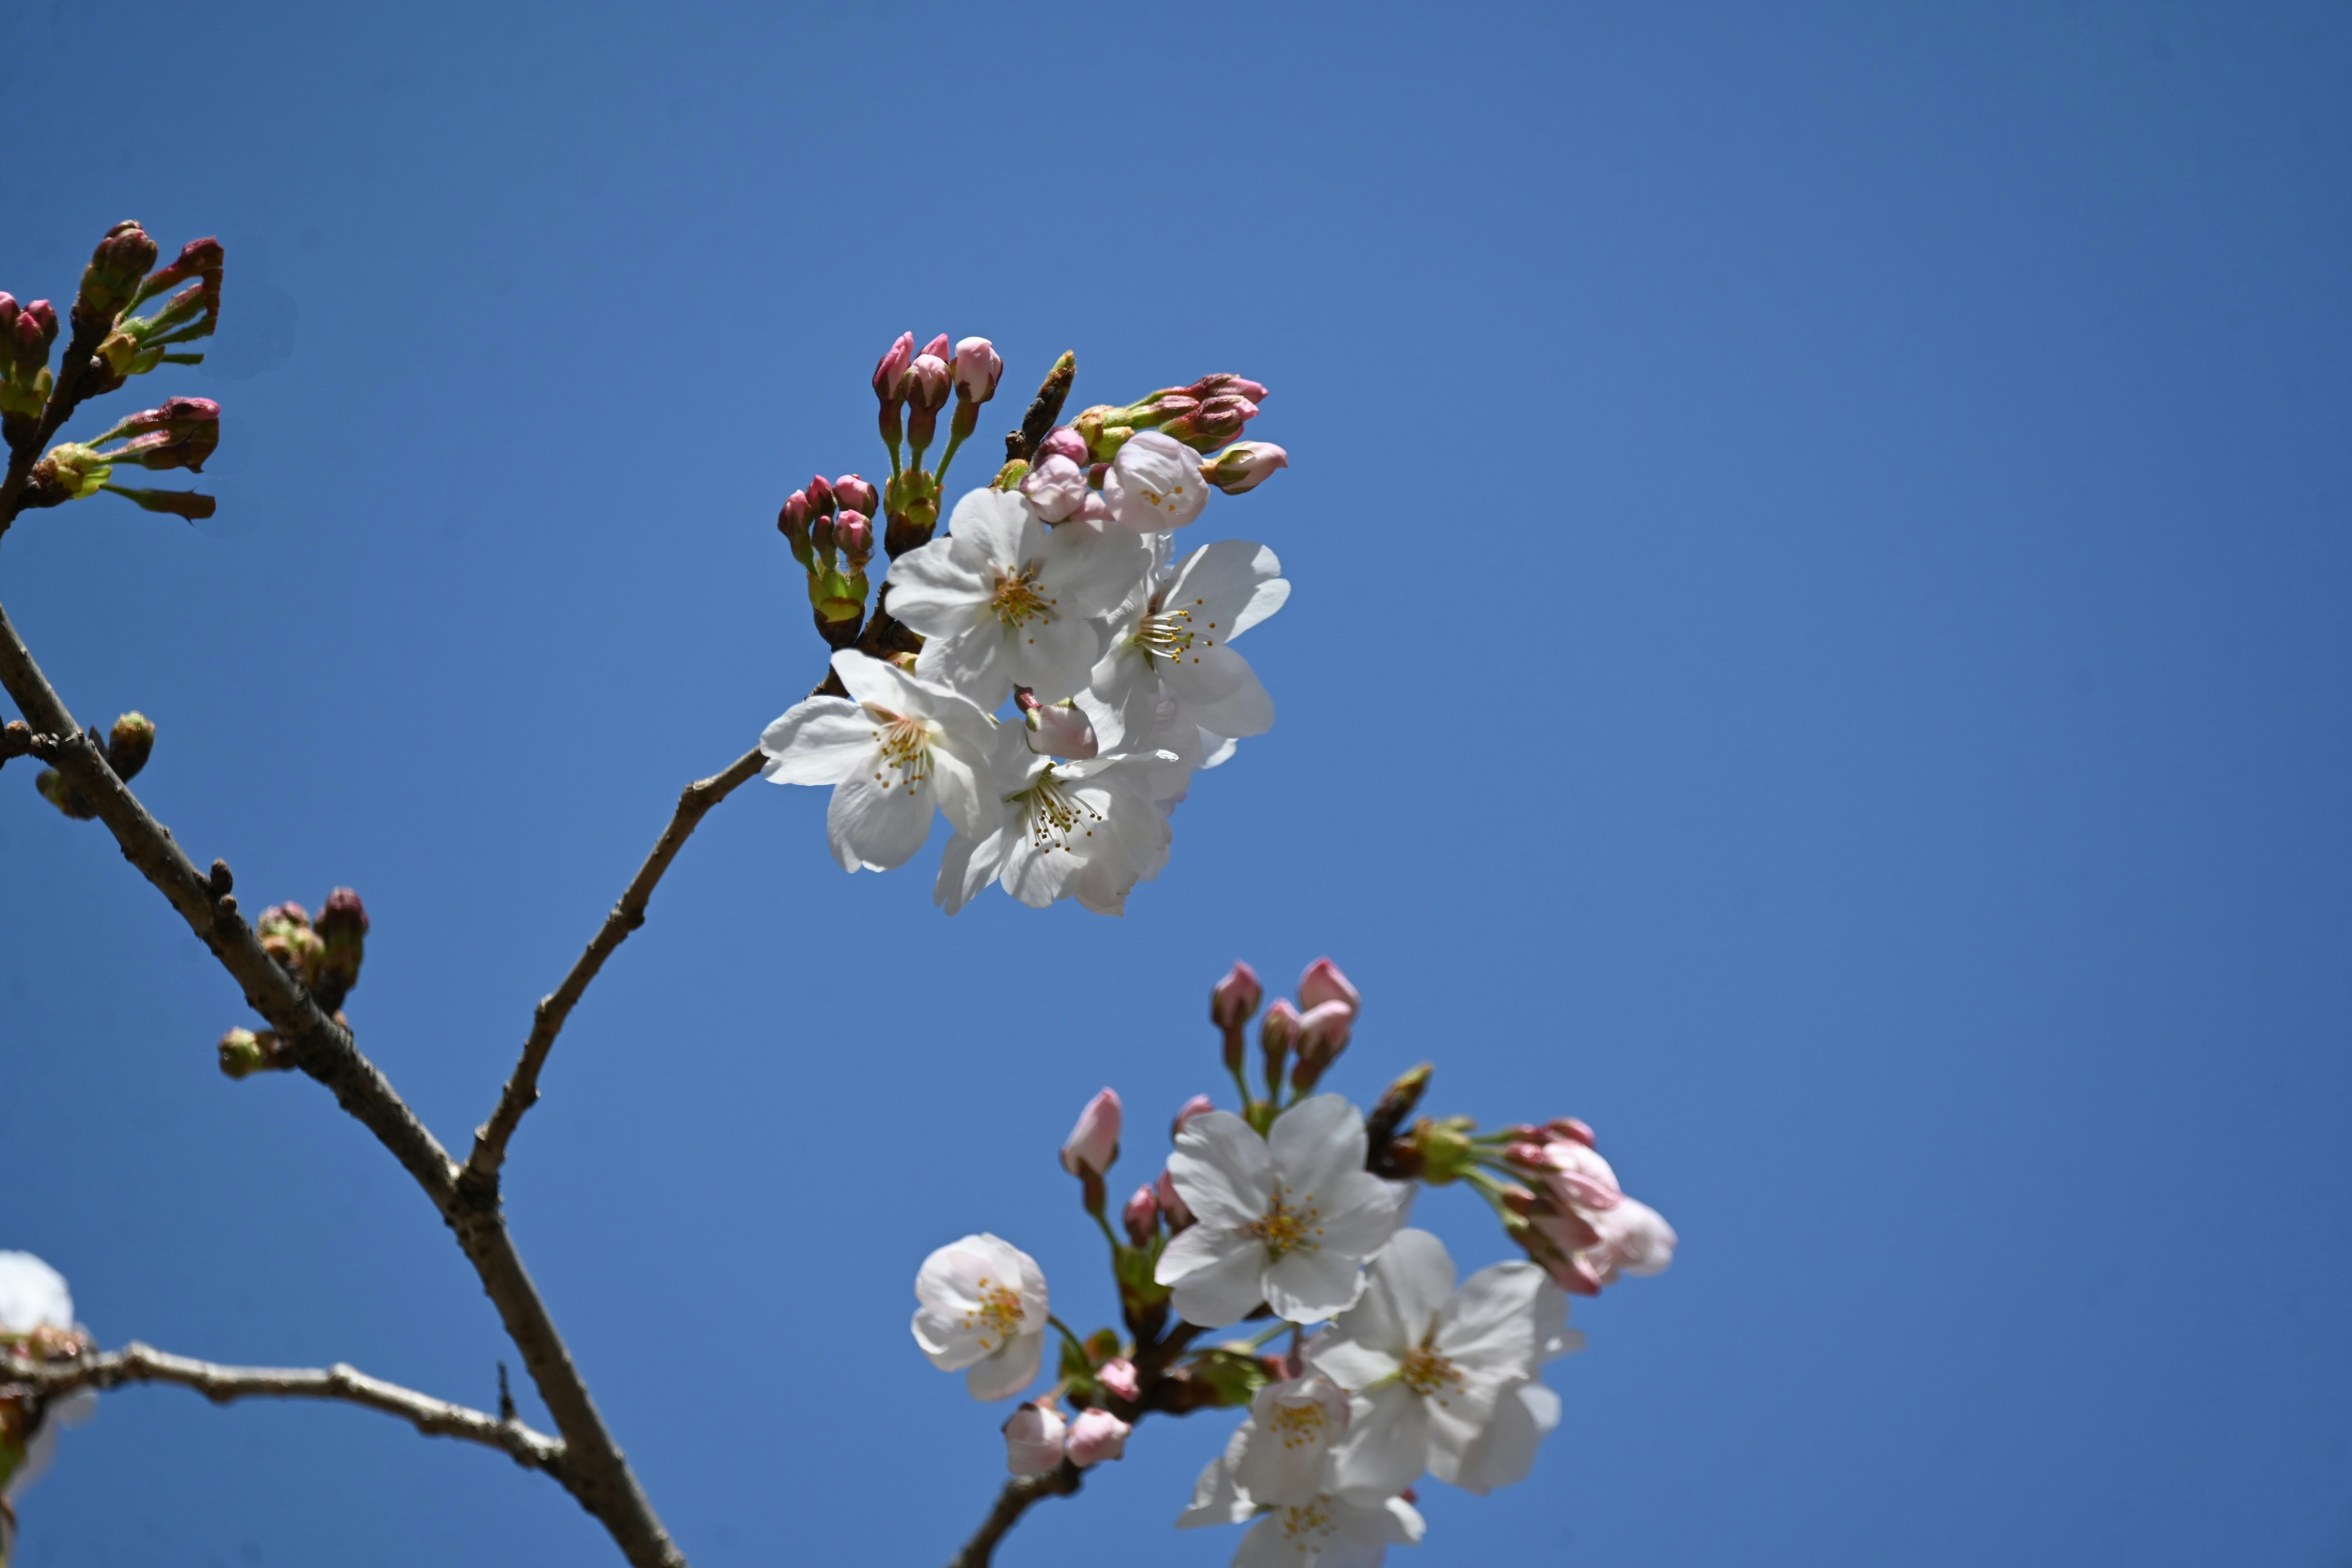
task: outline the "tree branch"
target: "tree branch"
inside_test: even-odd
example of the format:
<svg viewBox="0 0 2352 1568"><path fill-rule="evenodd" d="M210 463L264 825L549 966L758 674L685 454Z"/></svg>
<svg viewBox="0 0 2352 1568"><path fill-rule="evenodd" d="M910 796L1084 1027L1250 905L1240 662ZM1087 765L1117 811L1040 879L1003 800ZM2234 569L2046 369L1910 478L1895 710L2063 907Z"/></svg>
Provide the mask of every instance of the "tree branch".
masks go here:
<svg viewBox="0 0 2352 1568"><path fill-rule="evenodd" d="M1042 1476L1010 1479L1004 1484L992 1510L973 1535L950 1562L948 1568L989 1568L995 1547L1030 1507L1047 1497L1074 1495L1083 1484L1083 1472L1066 1458L1055 1469Z"/></svg>
<svg viewBox="0 0 2352 1568"><path fill-rule="evenodd" d="M674 816L621 898L557 989L536 1005L533 1026L517 1065L488 1121L478 1131L473 1149L458 1179L471 1201L494 1203L507 1148L525 1112L537 1101L539 1074L569 1016L608 957L644 922L651 893L705 815L761 769L765 754L756 746L720 773L686 786Z"/></svg>
<svg viewBox="0 0 2352 1568"><path fill-rule="evenodd" d="M685 1558L673 1544L601 1415L515 1248L495 1199L478 1203L458 1189L458 1167L344 1029L320 1010L307 990L267 954L230 894L215 889L110 766L102 749L76 722L0 607L0 682L31 725L58 738L54 765L88 799L131 863L162 892L242 988L249 1005L271 1025L298 1068L330 1089L345 1110L368 1128L415 1180L457 1237L565 1441L568 1458L557 1479L605 1528L634 1568L683 1568Z"/></svg>
<svg viewBox="0 0 2352 1568"><path fill-rule="evenodd" d="M341 1363L323 1370L226 1366L163 1352L135 1342L118 1351L90 1353L67 1361L0 1363L0 1388L15 1387L49 1399L79 1389L108 1390L131 1384L167 1384L191 1388L219 1405L252 1397L315 1399L352 1404L405 1420L425 1435L456 1437L508 1453L520 1466L561 1476L566 1445L509 1416L502 1418L445 1402L364 1374Z"/></svg>

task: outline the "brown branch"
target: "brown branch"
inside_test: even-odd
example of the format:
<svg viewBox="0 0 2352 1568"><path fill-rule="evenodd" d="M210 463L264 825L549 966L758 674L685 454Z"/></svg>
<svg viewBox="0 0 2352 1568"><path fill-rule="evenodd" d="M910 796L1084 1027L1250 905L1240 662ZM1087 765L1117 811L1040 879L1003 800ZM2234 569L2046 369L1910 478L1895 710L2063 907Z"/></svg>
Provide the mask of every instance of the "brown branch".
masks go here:
<svg viewBox="0 0 2352 1568"><path fill-rule="evenodd" d="M1055 1469L1042 1476L1010 1479L1004 1484L992 1510L965 1545L950 1561L948 1568L989 1568L995 1547L1029 1508L1047 1497L1074 1495L1083 1484L1083 1472L1066 1458Z"/></svg>
<svg viewBox="0 0 2352 1568"><path fill-rule="evenodd" d="M163 1352L135 1342L118 1351L90 1353L65 1361L0 1363L0 1388L15 1387L48 1399L79 1389L108 1390L132 1384L168 1384L193 1389L218 1405L253 1397L313 1399L353 1404L405 1420L422 1434L458 1438L500 1450L524 1468L561 1475L566 1445L507 1415L502 1418L457 1405L363 1374L346 1364L310 1369L226 1366Z"/></svg>
<svg viewBox="0 0 2352 1568"><path fill-rule="evenodd" d="M473 1149L457 1180L470 1202L495 1205L500 1172L509 1144L525 1112L537 1101L539 1075L568 1016L607 959L644 921L652 892L704 816L760 770L766 757L756 746L719 773L690 784L682 792L674 816L621 898L557 989L536 1005L533 1025L518 1063L488 1121L478 1131Z"/></svg>
<svg viewBox="0 0 2352 1568"><path fill-rule="evenodd" d="M455 1233L540 1392L568 1449L558 1480L604 1526L635 1568L683 1568L684 1562L607 1428L516 1250L495 1201L477 1204L459 1189L458 1167L345 1030L322 1012L305 988L270 959L226 892L216 897L210 882L113 771L98 742L76 722L0 607L0 682L31 725L58 738L55 765L93 806L130 861L161 891L243 989L248 1004L270 1024L299 1069L323 1085L406 1169Z"/></svg>

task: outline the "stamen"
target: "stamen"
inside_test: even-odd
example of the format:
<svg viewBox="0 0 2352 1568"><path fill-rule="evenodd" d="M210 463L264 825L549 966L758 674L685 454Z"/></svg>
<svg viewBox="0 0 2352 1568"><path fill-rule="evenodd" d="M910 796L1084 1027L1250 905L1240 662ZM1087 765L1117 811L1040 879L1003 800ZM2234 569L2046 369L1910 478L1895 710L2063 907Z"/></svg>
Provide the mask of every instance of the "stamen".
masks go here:
<svg viewBox="0 0 2352 1568"><path fill-rule="evenodd" d="M1051 622L1055 601L1045 598L1036 586L1037 567L1029 565L1014 574L999 572L997 583L990 600L990 607L1007 631L1017 631L1032 622Z"/></svg>
<svg viewBox="0 0 2352 1568"><path fill-rule="evenodd" d="M1055 850L1076 851L1079 840L1093 837L1092 824L1106 821L1102 815L1069 792L1049 765L1027 789L1006 799L1025 803L1028 833L1038 850L1050 853Z"/></svg>
<svg viewBox="0 0 2352 1568"><path fill-rule="evenodd" d="M872 774L877 783L884 783L887 790L895 790L902 783L909 795L916 793L931 773L932 726L923 721L895 714L868 705L867 715L878 722L873 732L877 747L877 759L883 770ZM897 780L886 779L886 772L898 773Z"/></svg>
<svg viewBox="0 0 2352 1568"><path fill-rule="evenodd" d="M983 1347L993 1352L1015 1338L1024 1320L1018 1291L1009 1285L992 1285L986 1276L976 1281L975 1292L979 1300L976 1309L964 1314L962 1326L968 1331L976 1331Z"/></svg>
<svg viewBox="0 0 2352 1568"><path fill-rule="evenodd" d="M1318 1210L1310 1193L1294 1208L1278 1186L1265 1215L1246 1228L1262 1242L1272 1258L1278 1259L1295 1251L1311 1253L1319 1250L1320 1226Z"/></svg>

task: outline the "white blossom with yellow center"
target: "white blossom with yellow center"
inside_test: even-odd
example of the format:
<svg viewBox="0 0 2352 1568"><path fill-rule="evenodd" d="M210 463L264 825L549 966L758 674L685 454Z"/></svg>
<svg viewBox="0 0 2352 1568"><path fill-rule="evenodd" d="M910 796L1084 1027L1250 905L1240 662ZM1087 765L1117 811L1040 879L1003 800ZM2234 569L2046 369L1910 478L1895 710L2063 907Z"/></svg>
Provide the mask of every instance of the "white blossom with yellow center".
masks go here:
<svg viewBox="0 0 2352 1568"><path fill-rule="evenodd" d="M1034 1258L1000 1238L983 1232L936 1249L923 1263L915 1285L919 1306L912 1320L913 1337L932 1363L943 1371L967 1371L968 1388L976 1399L992 1400L1009 1397L1025 1388L1037 1376L1049 1322L1046 1281Z"/></svg>
<svg viewBox="0 0 2352 1568"><path fill-rule="evenodd" d="M1018 492L982 489L962 496L949 517L947 534L898 558L889 567L887 613L927 638L915 664L918 676L952 688L992 712L1019 684L1046 704L1071 698L1085 687L1099 645L1092 620L1116 606L1149 570L1150 557L1136 534L1074 521L1049 528Z"/></svg>
<svg viewBox="0 0 2352 1568"><path fill-rule="evenodd" d="M1274 723L1274 704L1247 661L1230 646L1234 639L1281 609L1291 590L1274 552L1251 541L1222 540L1202 546L1171 566L1168 541L1161 537L1152 540L1153 569L1108 616L1108 647L1089 672L1089 712L1103 749L1115 750L1152 727L1158 703L1172 698L1187 721L1213 735L1237 740L1263 733Z"/></svg>
<svg viewBox="0 0 2352 1568"><path fill-rule="evenodd" d="M1517 1401L1508 1431L1495 1431L1499 1402L1528 1386L1540 1362L1581 1345L1566 1327L1567 1298L1535 1264L1515 1260L1482 1269L1456 1289L1454 1266L1442 1243L1425 1231L1401 1229L1371 1266L1363 1296L1309 1352L1310 1364L1357 1396L1351 1429L1335 1456L1337 1488L1352 1495L1386 1494L1408 1487L1426 1469L1444 1479L1501 1484L1526 1473L1516 1448L1522 1442L1531 1454L1542 1396Z"/></svg>
<svg viewBox="0 0 2352 1568"><path fill-rule="evenodd" d="M1025 730L1008 723L999 734L993 759L1000 796L993 804L985 833L959 832L943 853L934 900L951 915L993 880L1022 902L1041 908L1069 896L1095 912L1119 915L1135 882L1156 875L1165 862L1171 837L1167 818L1146 793L1156 770L1177 763L1174 753L1154 752L1082 759L1041 758L1029 749Z"/></svg>
<svg viewBox="0 0 2352 1568"><path fill-rule="evenodd" d="M1366 1136L1360 1113L1340 1096L1321 1094L1293 1106L1275 1121L1269 1137L1262 1137L1240 1117L1220 1110L1195 1116L1181 1131L1168 1165L1174 1186L1197 1222L1171 1241L1156 1267L1157 1282L1171 1287L1174 1308L1186 1321L1211 1328L1239 1321L1263 1301L1282 1318L1304 1323L1333 1317L1353 1304L1364 1288L1363 1265L1388 1242L1401 1218L1400 1190L1365 1172Z"/></svg>
<svg viewBox="0 0 2352 1568"><path fill-rule="evenodd" d="M1398 1496L1374 1498L1329 1490L1286 1495L1281 1501L1257 1495L1237 1476L1247 1452L1255 1444L1255 1415L1235 1435L1225 1453L1204 1469L1196 1483L1192 1503L1176 1521L1179 1530L1255 1521L1233 1561L1237 1568L1380 1568L1388 1546L1418 1544L1424 1533L1424 1521L1412 1505Z"/></svg>

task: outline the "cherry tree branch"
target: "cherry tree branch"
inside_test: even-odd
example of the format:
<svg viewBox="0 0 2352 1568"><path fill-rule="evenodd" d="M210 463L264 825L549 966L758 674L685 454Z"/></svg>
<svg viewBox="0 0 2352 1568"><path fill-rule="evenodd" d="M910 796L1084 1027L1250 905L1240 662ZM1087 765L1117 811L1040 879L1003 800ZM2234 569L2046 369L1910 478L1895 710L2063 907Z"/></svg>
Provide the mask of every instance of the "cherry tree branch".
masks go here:
<svg viewBox="0 0 2352 1568"><path fill-rule="evenodd" d="M352 1404L405 1420L425 1435L454 1437L503 1451L522 1467L560 1476L565 1458L565 1445L509 1415L501 1417L452 1404L366 1375L341 1363L321 1370L226 1366L163 1352L134 1341L119 1351L89 1353L66 1361L0 1363L0 1388L13 1388L50 1399L79 1389L107 1390L135 1384L166 1384L190 1388L219 1405L253 1397L316 1399Z"/></svg>
<svg viewBox="0 0 2352 1568"><path fill-rule="evenodd" d="M344 1028L322 1011L304 987L269 957L236 906L225 863L207 879L113 771L98 742L76 722L0 606L0 683L33 727L56 737L54 765L92 805L127 858L167 900L243 989L247 1002L277 1032L294 1066L328 1089L345 1110L374 1134L426 1194L472 1265L566 1444L567 1458L556 1479L606 1529L634 1568L682 1568L685 1563L596 1407L514 1246L495 1196L462 1192L457 1164Z"/></svg>
<svg viewBox="0 0 2352 1568"><path fill-rule="evenodd" d="M609 956L645 921L647 904L657 884L706 814L759 772L766 758L756 746L719 773L687 785L672 818L591 942L555 991L541 999L518 1063L488 1121L478 1131L473 1149L458 1179L470 1199L495 1202L500 1172L509 1142L526 1111L537 1101L539 1075L568 1016Z"/></svg>

